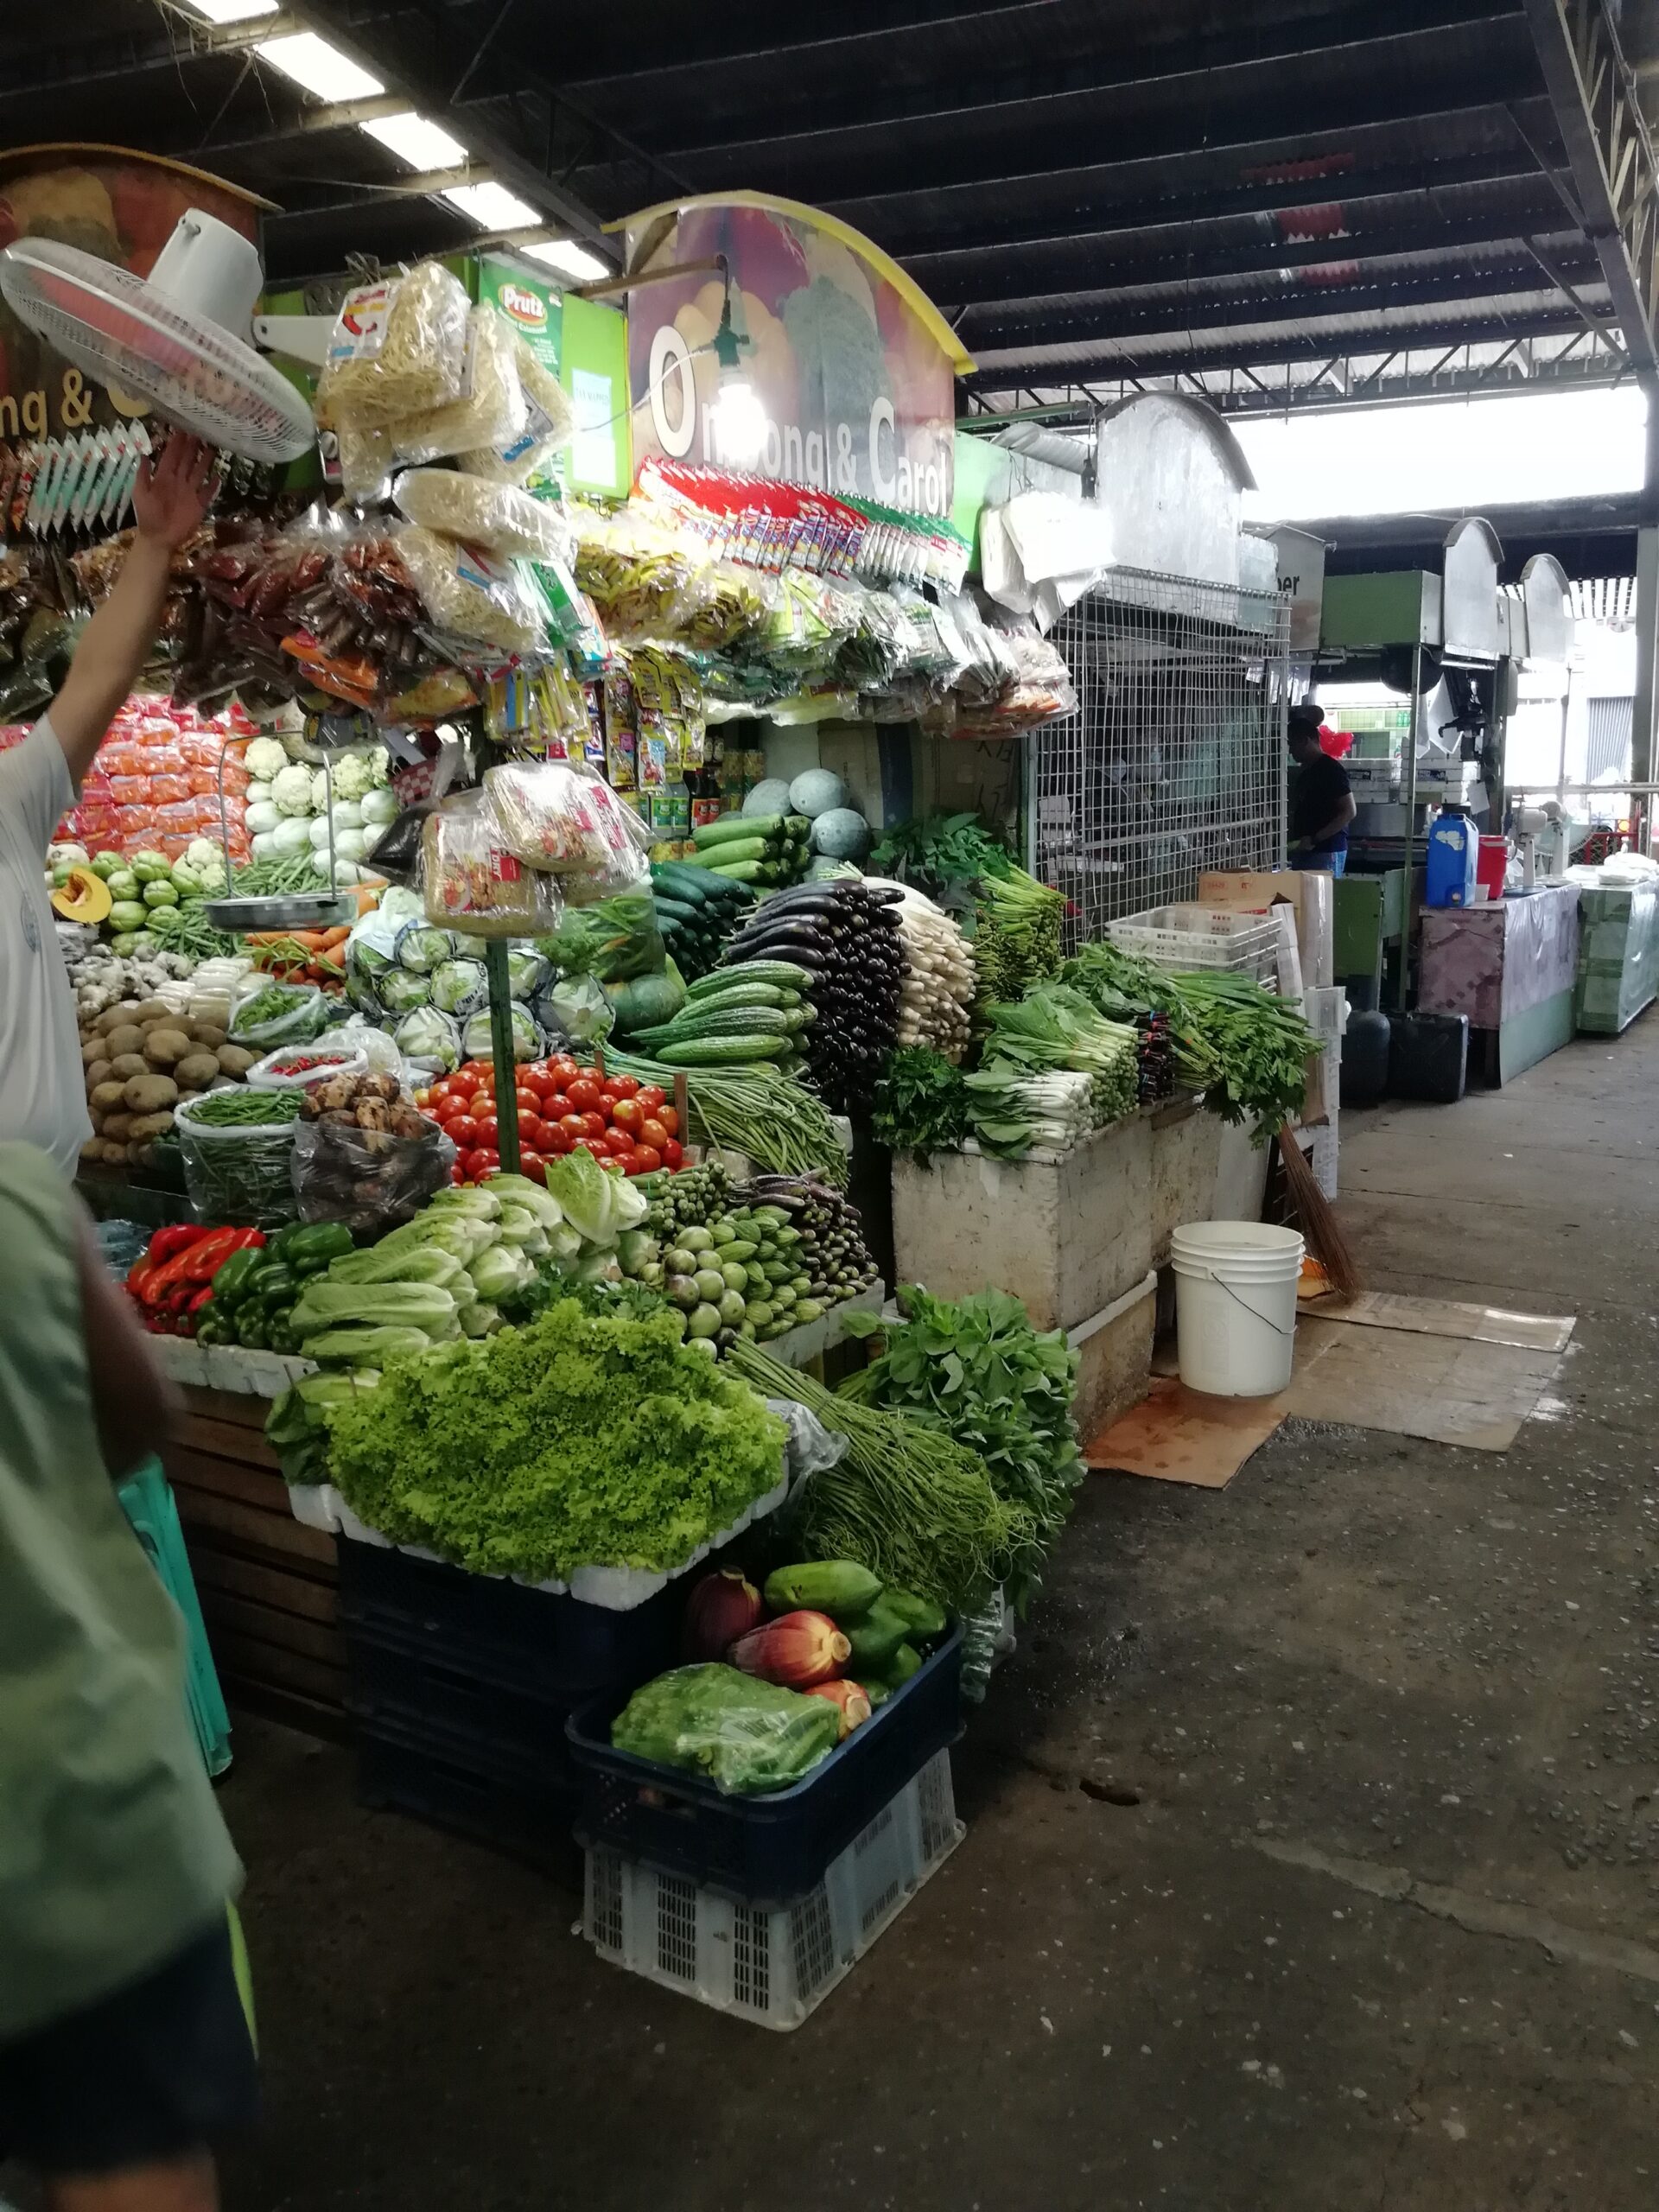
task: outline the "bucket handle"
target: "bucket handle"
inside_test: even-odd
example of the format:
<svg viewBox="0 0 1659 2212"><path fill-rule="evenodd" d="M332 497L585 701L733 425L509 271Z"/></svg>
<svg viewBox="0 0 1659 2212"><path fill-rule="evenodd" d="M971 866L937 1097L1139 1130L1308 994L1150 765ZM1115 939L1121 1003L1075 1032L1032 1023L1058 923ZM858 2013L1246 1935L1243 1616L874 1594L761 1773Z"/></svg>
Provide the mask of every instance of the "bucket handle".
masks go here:
<svg viewBox="0 0 1659 2212"><path fill-rule="evenodd" d="M1249 1313L1261 1324L1287 1340L1294 1340L1294 1326L1287 1330L1261 1313L1240 1296L1230 1283L1212 1273L1205 1274L1202 1278L1224 1289Z"/></svg>

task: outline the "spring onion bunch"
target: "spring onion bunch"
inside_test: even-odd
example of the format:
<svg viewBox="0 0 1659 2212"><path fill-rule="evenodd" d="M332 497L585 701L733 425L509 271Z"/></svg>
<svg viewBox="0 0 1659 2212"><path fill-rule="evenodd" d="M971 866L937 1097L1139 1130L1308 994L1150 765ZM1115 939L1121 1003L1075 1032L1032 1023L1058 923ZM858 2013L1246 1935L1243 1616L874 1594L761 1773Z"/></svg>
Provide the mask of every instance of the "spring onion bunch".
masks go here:
<svg viewBox="0 0 1659 2212"><path fill-rule="evenodd" d="M987 1066L1002 1063L1027 1074L1065 1071L1086 1075L1093 1078L1093 1126L1103 1126L1133 1111L1138 1098L1138 1036L1132 1027L1102 1016L1084 995L1058 983L1037 985L1017 1003L995 1003L984 1009L988 1029L983 1052Z"/></svg>

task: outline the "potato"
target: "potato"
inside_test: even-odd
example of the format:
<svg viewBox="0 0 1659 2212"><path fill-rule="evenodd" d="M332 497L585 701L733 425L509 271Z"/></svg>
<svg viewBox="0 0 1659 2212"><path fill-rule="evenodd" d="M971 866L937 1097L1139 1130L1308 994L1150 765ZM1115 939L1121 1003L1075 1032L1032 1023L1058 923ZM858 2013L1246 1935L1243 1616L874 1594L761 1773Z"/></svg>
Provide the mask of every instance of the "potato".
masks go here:
<svg viewBox="0 0 1659 2212"><path fill-rule="evenodd" d="M105 1042L111 1058L141 1052L144 1040L143 1031L130 1020L105 1033Z"/></svg>
<svg viewBox="0 0 1659 2212"><path fill-rule="evenodd" d="M144 1057L153 1066L168 1069L190 1054L191 1040L183 1030L167 1024L158 1024L145 1032L143 1047Z"/></svg>
<svg viewBox="0 0 1659 2212"><path fill-rule="evenodd" d="M85 1163L101 1163L103 1157L103 1142L99 1137L95 1136L83 1143L79 1150L79 1160Z"/></svg>
<svg viewBox="0 0 1659 2212"><path fill-rule="evenodd" d="M194 1050L178 1061L173 1071L175 1080L185 1089L200 1089L209 1085L220 1071L214 1053Z"/></svg>
<svg viewBox="0 0 1659 2212"><path fill-rule="evenodd" d="M115 1166L127 1164L127 1147L125 1143L100 1139L101 1153L105 1164Z"/></svg>
<svg viewBox="0 0 1659 2212"><path fill-rule="evenodd" d="M111 1061L111 1077L124 1082L130 1077L149 1072L149 1065L140 1052L133 1052L118 1055Z"/></svg>
<svg viewBox="0 0 1659 2212"><path fill-rule="evenodd" d="M241 1087L234 1077L219 1073L207 1088L213 1091L236 1089Z"/></svg>
<svg viewBox="0 0 1659 2212"><path fill-rule="evenodd" d="M178 1097L178 1086L170 1076L156 1073L144 1073L131 1077L124 1087L124 1096L127 1107L136 1114L149 1115L173 1105Z"/></svg>
<svg viewBox="0 0 1659 2212"><path fill-rule="evenodd" d="M99 1059L87 1066L86 1072L86 1085L89 1095L100 1084L109 1079L111 1072L111 1063L107 1059Z"/></svg>
<svg viewBox="0 0 1659 2212"><path fill-rule="evenodd" d="M97 1017L92 1026L97 1033L106 1036L111 1030L132 1023L134 1009L130 1003L118 1003L103 1010Z"/></svg>
<svg viewBox="0 0 1659 2212"><path fill-rule="evenodd" d="M106 1039L100 1034L94 1034L83 1039L80 1048L80 1055L84 1065L90 1065L98 1059L110 1057Z"/></svg>
<svg viewBox="0 0 1659 2212"><path fill-rule="evenodd" d="M118 1079L110 1079L100 1084L90 1096L89 1105L93 1112L106 1113L118 1110L124 1102L125 1087L124 1081Z"/></svg>
<svg viewBox="0 0 1659 2212"><path fill-rule="evenodd" d="M124 1142L130 1140L135 1117L130 1113L114 1113L105 1116L102 1122L100 1134L107 1140Z"/></svg>
<svg viewBox="0 0 1659 2212"><path fill-rule="evenodd" d="M217 1047L216 1057L218 1066L224 1074L232 1077L244 1076L255 1063L258 1056L241 1046L227 1043Z"/></svg>
<svg viewBox="0 0 1659 2212"><path fill-rule="evenodd" d="M163 1020L171 1022L178 1020L172 1008L164 1001L158 999L152 999L143 1002L133 1011L131 1019L141 1027Z"/></svg>
<svg viewBox="0 0 1659 2212"><path fill-rule="evenodd" d="M130 1141L148 1143L173 1128L175 1116L170 1110L163 1109L149 1115L137 1116L132 1121L128 1134Z"/></svg>
<svg viewBox="0 0 1659 2212"><path fill-rule="evenodd" d="M215 1052L228 1041L227 1033L223 1027L210 1021L193 1021L188 1025L193 1041L207 1051Z"/></svg>
<svg viewBox="0 0 1659 2212"><path fill-rule="evenodd" d="M134 1166L147 1166L151 1164L154 1154L154 1144L148 1141L131 1141L124 1149L126 1162Z"/></svg>

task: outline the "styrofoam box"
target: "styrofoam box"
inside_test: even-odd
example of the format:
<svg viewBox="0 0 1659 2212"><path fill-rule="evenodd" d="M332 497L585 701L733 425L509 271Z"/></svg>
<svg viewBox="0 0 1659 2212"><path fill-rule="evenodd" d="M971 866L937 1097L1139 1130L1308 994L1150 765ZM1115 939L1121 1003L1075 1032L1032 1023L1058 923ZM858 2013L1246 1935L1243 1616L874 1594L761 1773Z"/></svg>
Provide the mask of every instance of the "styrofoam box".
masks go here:
<svg viewBox="0 0 1659 2212"><path fill-rule="evenodd" d="M661 1874L604 1848L587 1853L583 1931L602 1957L660 1985L760 2026L785 2032L798 2027L849 1972L962 1839L965 1830L956 1816L949 1752L941 1751L830 1866L817 1888L788 1905L767 1910L739 1904L684 1878Z"/></svg>

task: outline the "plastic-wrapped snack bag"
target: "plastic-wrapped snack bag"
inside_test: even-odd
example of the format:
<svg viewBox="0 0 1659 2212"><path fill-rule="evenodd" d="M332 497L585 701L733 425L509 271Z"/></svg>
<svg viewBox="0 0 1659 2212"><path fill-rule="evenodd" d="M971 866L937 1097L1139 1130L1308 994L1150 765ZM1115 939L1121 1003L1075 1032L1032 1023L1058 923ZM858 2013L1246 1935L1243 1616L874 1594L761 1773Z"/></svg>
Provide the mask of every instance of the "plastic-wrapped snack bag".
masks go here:
<svg viewBox="0 0 1659 2212"><path fill-rule="evenodd" d="M422 843L426 912L435 925L472 936L518 938L543 933L556 926L564 906L558 887L548 874L525 867L501 840L493 812L480 794L468 792L449 800L427 818Z"/></svg>
<svg viewBox="0 0 1659 2212"><path fill-rule="evenodd" d="M512 355L526 409L523 429L505 442L471 448L461 454L461 463L469 472L506 483L522 485L545 472L554 455L570 442L575 431L575 417L569 399L556 377L545 367L524 340L516 332L511 334Z"/></svg>
<svg viewBox="0 0 1659 2212"><path fill-rule="evenodd" d="M461 386L468 317L467 296L459 280L438 262L423 262L406 275L386 277L349 292L339 311L319 381L315 405L319 424L336 429L348 421L361 429L382 428L456 397Z"/></svg>
<svg viewBox="0 0 1659 2212"><path fill-rule="evenodd" d="M545 641L545 613L539 597L526 588L519 573L478 549L439 536L429 529L412 524L399 533L397 543L407 573L434 626L460 640L486 645L507 652L533 652Z"/></svg>
<svg viewBox="0 0 1659 2212"><path fill-rule="evenodd" d="M644 825L603 779L575 764L551 761L512 761L489 769L485 775L485 792L504 845L530 867L561 873L599 872L621 855L636 852Z"/></svg>
<svg viewBox="0 0 1659 2212"><path fill-rule="evenodd" d="M490 448L515 439L525 427L525 403L509 327L493 306L483 302L470 309L460 388L456 395L431 409L401 418L393 428L393 438L399 460L409 462L426 462L474 447Z"/></svg>
<svg viewBox="0 0 1659 2212"><path fill-rule="evenodd" d="M589 509L575 509L569 517L578 534L574 578L592 601L608 636L630 639L674 638L699 601L703 580L710 576L714 560L706 545L675 531L659 519L626 512L611 517Z"/></svg>
<svg viewBox="0 0 1659 2212"><path fill-rule="evenodd" d="M411 469L400 475L394 488L395 503L409 520L442 536L461 540L501 557L553 558L569 541L554 507L515 487L454 470L422 467Z"/></svg>
<svg viewBox="0 0 1659 2212"><path fill-rule="evenodd" d="M353 423L343 423L336 432L342 491L349 499L366 503L378 500L392 465L393 451L391 432L384 427L365 427Z"/></svg>

